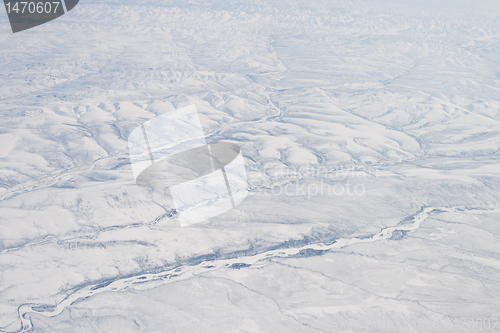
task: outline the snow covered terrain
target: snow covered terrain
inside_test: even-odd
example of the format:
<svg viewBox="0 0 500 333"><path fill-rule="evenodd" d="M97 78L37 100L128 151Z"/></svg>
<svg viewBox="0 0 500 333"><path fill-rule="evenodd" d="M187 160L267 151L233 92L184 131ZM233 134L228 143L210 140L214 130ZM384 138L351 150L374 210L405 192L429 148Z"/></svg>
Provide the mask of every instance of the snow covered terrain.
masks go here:
<svg viewBox="0 0 500 333"><path fill-rule="evenodd" d="M486 1L242 1L82 0L70 13L42 26L12 35L5 10L0 9L0 332L500 332L500 2ZM168 190L137 187L130 164L127 138L134 129L158 115L195 103L209 142L229 141L238 144L246 162L249 196L234 209L200 224L181 228Z"/></svg>

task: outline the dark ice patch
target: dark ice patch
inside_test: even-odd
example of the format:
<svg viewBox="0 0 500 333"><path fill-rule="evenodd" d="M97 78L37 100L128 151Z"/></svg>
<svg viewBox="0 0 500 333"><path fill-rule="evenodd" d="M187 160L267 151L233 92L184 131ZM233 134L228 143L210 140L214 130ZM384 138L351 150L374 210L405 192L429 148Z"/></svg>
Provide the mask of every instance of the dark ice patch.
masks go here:
<svg viewBox="0 0 500 333"><path fill-rule="evenodd" d="M244 268L252 266L250 264L242 263L235 263L231 265L230 264L229 268L236 269Z"/></svg>
<svg viewBox="0 0 500 333"><path fill-rule="evenodd" d="M52 305L39 305L37 306L32 306L32 309L37 312L51 312L55 310L56 308L56 306Z"/></svg>
<svg viewBox="0 0 500 333"><path fill-rule="evenodd" d="M398 240L405 239L408 232L409 231L399 230L395 230L392 232L392 236L388 239L391 240Z"/></svg>
<svg viewBox="0 0 500 333"><path fill-rule="evenodd" d="M328 252L324 250L306 249L302 249L304 250L300 250L297 254L293 255L292 255L289 257L302 258L317 256L320 256L326 252Z"/></svg>

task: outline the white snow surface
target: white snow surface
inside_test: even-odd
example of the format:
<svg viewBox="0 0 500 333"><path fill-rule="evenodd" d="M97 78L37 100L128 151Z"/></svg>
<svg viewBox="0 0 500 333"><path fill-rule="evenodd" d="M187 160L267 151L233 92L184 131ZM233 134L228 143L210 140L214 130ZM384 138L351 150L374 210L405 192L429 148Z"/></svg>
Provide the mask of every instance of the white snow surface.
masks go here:
<svg viewBox="0 0 500 333"><path fill-rule="evenodd" d="M486 0L470 1L241 1L83 0L67 15L31 30L12 35L5 10L0 8L0 332L459 332L500 331L500 151L500 2ZM249 196L234 209L200 224L181 228L168 190L147 190L136 186L129 159L127 138L134 129L158 115L196 103L208 142L230 141L240 145L247 169Z"/></svg>

